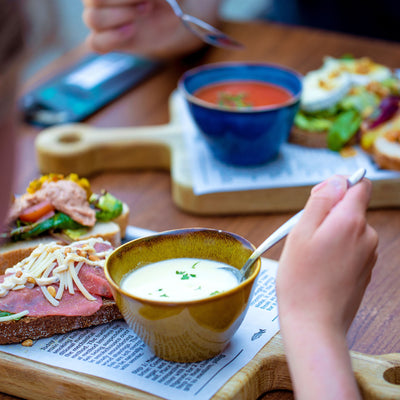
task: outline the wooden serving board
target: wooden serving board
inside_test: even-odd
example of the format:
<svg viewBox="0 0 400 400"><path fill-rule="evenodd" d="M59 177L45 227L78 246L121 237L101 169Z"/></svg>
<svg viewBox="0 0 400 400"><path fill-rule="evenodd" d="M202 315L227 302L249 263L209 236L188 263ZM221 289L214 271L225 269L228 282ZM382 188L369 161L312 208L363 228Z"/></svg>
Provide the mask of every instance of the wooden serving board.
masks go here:
<svg viewBox="0 0 400 400"><path fill-rule="evenodd" d="M151 400L159 398L152 395L124 385L100 378L36 362L11 355L2 352L0 360L0 391L27 399L44 400L48 399L61 398L65 400L88 399L99 400L103 399L112 400L135 399L142 400ZM249 363L236 374L212 397L216 400L240 400L252 400L269 391L279 389L291 389L291 383L287 366L281 337L279 333L271 339ZM371 356L360 353L351 352L354 372L364 399L375 400L395 400L400 399L400 354L392 354L380 356Z"/></svg>
<svg viewBox="0 0 400 400"><path fill-rule="evenodd" d="M195 214L234 214L264 212L278 212L299 210L303 207L309 195L311 186L294 186L279 188L221 192L198 195L194 194L190 169L190 161L184 144L182 128L179 122L178 112L171 98L170 105L171 123L157 126L113 128L98 128L83 124L73 124L61 125L46 129L39 134L35 143L38 166L42 173L58 173L67 174L73 172L86 177L99 172L109 170L140 169L162 169L170 171L172 182L172 195L174 203L183 210ZM400 206L400 178L384 180L374 180L372 198L370 204L371 208Z"/></svg>

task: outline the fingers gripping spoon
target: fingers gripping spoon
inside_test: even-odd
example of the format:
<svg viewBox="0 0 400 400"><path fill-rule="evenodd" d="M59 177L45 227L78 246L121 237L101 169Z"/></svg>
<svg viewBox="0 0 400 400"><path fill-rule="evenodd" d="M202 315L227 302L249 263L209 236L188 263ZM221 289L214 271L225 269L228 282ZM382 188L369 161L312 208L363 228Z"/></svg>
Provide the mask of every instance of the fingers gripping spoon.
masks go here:
<svg viewBox="0 0 400 400"><path fill-rule="evenodd" d="M250 268L253 264L262 254L273 246L286 236L289 234L289 233L297 223L302 215L304 210L301 210L282 225L274 232L259 246L256 249L250 256L246 262L241 269L239 269L232 267L221 267L232 272L237 278L239 283L243 281L247 278ZM348 188L353 186L357 183L362 180L365 175L366 171L363 167L347 178Z"/></svg>

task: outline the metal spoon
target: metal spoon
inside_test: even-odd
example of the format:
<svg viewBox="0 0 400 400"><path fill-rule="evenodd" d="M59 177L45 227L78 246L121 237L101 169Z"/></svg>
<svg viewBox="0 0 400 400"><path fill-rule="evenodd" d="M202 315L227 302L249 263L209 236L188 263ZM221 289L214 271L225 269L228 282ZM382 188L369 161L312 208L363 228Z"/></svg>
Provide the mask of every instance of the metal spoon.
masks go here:
<svg viewBox="0 0 400 400"><path fill-rule="evenodd" d="M245 280L248 276L250 268L256 260L258 258L266 251L286 236L298 222L304 210L301 210L282 225L274 232L259 246L256 249L250 256L246 262L241 269L237 269L233 267L222 267L232 272L238 279L239 283ZM366 170L363 168L361 168L353 174L347 178L348 187L350 188L360 181L365 176Z"/></svg>
<svg viewBox="0 0 400 400"><path fill-rule="evenodd" d="M176 0L165 0L171 7L176 15L179 17L186 28L205 42L212 45L223 48L234 49L240 49L244 47L243 45L217 29L205 22L193 16L184 13L180 7Z"/></svg>

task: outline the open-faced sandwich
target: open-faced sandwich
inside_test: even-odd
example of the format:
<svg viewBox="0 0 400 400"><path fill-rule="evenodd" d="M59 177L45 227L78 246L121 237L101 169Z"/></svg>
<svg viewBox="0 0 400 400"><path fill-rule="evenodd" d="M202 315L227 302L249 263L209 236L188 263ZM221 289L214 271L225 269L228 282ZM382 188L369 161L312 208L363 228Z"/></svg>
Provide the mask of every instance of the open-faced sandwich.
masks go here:
<svg viewBox="0 0 400 400"><path fill-rule="evenodd" d="M361 145L363 149L371 153L376 163L382 168L396 170L400 170L400 97L392 97L381 103L380 111L375 118L364 122L362 128Z"/></svg>
<svg viewBox="0 0 400 400"><path fill-rule="evenodd" d="M53 242L39 245L29 256L10 268L6 269L5 274L0 276L0 344L21 343L28 346L32 344L32 340L105 323L122 317L114 301L103 269L106 257L114 249L110 243L100 238L91 238L86 240L77 241L65 246Z"/></svg>
<svg viewBox="0 0 400 400"><path fill-rule="evenodd" d="M92 193L88 179L80 178L74 173L67 176L56 174L45 175L30 183L25 194L15 198L8 215L7 229L2 235L3 241L0 247L0 274L26 257L39 245L57 241L63 244L93 237L100 237L108 241L114 246L120 245L121 239L124 235L129 216L128 206L117 199L111 193L105 191L100 194Z"/></svg>
<svg viewBox="0 0 400 400"><path fill-rule="evenodd" d="M291 142L311 147L325 147L338 151L348 144L358 143L360 130L363 121L375 118L378 113L382 102L400 94L400 82L388 67L376 63L367 57L357 59L350 57L344 57L340 59L326 57L322 67L305 75L303 82L303 91L299 111L296 115L290 138Z"/></svg>

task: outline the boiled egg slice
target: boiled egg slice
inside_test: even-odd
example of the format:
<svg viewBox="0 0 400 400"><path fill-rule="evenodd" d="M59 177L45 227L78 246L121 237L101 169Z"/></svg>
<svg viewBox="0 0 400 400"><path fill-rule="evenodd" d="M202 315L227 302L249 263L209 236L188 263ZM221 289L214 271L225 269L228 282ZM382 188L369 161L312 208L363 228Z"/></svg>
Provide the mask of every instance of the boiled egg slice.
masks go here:
<svg viewBox="0 0 400 400"><path fill-rule="evenodd" d="M380 82L391 77L393 72L386 66L376 63L366 56L358 59L337 59L330 57L325 57L323 68L327 68L338 73L349 73L353 84L356 85L366 85L372 81Z"/></svg>
<svg viewBox="0 0 400 400"><path fill-rule="evenodd" d="M349 73L343 72L338 73L336 69L328 66L308 73L303 79L303 88L300 105L301 109L307 112L313 112L326 109L338 103L349 91L352 85L352 82Z"/></svg>

